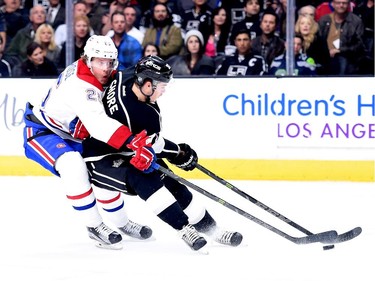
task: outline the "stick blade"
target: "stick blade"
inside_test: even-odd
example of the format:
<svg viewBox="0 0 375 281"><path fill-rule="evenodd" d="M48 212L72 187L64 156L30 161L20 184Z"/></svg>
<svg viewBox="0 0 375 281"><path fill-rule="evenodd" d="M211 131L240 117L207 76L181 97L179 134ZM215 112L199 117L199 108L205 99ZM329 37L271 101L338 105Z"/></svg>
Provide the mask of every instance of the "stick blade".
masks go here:
<svg viewBox="0 0 375 281"><path fill-rule="evenodd" d="M353 229L339 235L336 238L329 242L324 242L322 243L333 244L340 243L348 241L353 239L358 236L362 233L362 228L360 227L355 227Z"/></svg>
<svg viewBox="0 0 375 281"><path fill-rule="evenodd" d="M327 231L310 235L303 237L297 238L296 244L307 244L319 242L326 243L331 243L336 239L338 235L337 231L333 230L329 230L331 231Z"/></svg>

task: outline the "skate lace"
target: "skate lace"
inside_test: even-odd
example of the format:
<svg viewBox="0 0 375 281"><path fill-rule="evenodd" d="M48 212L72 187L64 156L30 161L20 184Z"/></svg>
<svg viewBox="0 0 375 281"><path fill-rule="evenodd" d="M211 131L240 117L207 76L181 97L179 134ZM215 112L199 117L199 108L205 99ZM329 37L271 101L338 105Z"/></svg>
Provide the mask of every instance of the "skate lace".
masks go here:
<svg viewBox="0 0 375 281"><path fill-rule="evenodd" d="M95 231L99 234L105 237L109 237L109 235L114 231L110 229L103 223L100 224L100 225L95 228Z"/></svg>
<svg viewBox="0 0 375 281"><path fill-rule="evenodd" d="M181 230L182 234L182 238L190 245L193 245L196 240L200 238L200 236L198 232L190 225L188 225L183 229Z"/></svg>
<svg viewBox="0 0 375 281"><path fill-rule="evenodd" d="M125 233L129 234L138 235L140 234L142 227L142 226L130 220L129 221L126 225L125 225L123 229Z"/></svg>
<svg viewBox="0 0 375 281"><path fill-rule="evenodd" d="M217 235L215 240L220 243L225 244L231 244L231 239L234 233L229 231L223 231L223 232L218 235Z"/></svg>

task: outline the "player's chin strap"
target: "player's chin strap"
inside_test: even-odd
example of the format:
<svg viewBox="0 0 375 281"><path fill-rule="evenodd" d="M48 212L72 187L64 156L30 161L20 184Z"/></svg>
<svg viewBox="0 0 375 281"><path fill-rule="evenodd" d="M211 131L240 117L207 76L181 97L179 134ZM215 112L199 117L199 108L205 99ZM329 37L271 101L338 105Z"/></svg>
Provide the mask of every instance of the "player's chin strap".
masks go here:
<svg viewBox="0 0 375 281"><path fill-rule="evenodd" d="M142 86L145 84L139 85L141 84L137 84L141 93L146 97L146 101L144 102L149 103L151 102L151 98L153 95L156 89L156 87L152 82L152 93L149 95L145 94L142 90Z"/></svg>

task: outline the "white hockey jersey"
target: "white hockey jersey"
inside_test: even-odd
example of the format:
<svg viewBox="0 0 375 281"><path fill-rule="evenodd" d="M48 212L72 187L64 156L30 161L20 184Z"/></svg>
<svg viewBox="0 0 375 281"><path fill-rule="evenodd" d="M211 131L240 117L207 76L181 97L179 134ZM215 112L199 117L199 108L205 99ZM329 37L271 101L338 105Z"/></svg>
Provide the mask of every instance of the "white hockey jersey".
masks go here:
<svg viewBox="0 0 375 281"><path fill-rule="evenodd" d="M48 92L39 105L34 105L33 112L36 117L48 128L55 133L63 138L78 141L82 141L76 132L84 125L90 135L110 145L115 148L120 148L131 134L129 129L116 120L107 116L102 103L103 87L91 72L84 62L80 59L69 66L63 71Z"/></svg>

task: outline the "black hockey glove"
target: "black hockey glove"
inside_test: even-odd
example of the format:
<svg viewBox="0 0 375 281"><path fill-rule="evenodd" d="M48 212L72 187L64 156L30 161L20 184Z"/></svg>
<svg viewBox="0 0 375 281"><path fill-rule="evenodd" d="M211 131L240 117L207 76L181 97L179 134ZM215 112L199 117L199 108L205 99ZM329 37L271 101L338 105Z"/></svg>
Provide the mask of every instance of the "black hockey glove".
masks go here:
<svg viewBox="0 0 375 281"><path fill-rule="evenodd" d="M180 148L180 152L178 156L171 160L169 160L171 163L182 169L186 171L190 171L194 169L196 164L198 161L198 157L195 151L187 144L183 143L184 144L177 144Z"/></svg>

